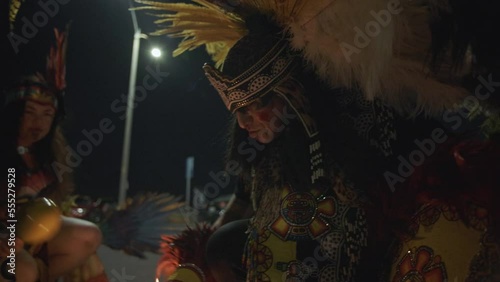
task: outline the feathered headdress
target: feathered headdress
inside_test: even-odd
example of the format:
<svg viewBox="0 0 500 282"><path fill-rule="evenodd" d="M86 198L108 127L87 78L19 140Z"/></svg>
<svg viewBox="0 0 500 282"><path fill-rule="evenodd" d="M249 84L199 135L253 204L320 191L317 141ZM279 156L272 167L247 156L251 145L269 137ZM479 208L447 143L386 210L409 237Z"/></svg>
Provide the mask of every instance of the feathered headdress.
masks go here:
<svg viewBox="0 0 500 282"><path fill-rule="evenodd" d="M46 73L45 75L47 83L53 87L57 91L63 91L66 87L66 82L65 78L66 74L66 60L67 40L68 32L61 32L55 28L54 30L56 42L56 45L51 47L49 55L47 58L46 67Z"/></svg>
<svg viewBox="0 0 500 282"><path fill-rule="evenodd" d="M14 28L15 21L20 8L23 1L21 0L9 0L9 20L10 30L12 31Z"/></svg>
<svg viewBox="0 0 500 282"><path fill-rule="evenodd" d="M176 14L162 14L158 15L159 19L154 22L160 25L166 23L172 24L166 29L162 29L153 33L153 35L161 35L168 34L172 36L184 39L173 53L174 57L186 51L190 51L200 46L205 45L207 51L212 57L217 67L221 66L228 52L233 45L247 33L244 20L236 14L227 12L220 7L205 0L194 0L198 5L179 3L163 3L151 1L137 1L148 6L138 7L137 10L152 9L171 12L176 12Z"/></svg>
<svg viewBox="0 0 500 282"><path fill-rule="evenodd" d="M62 109L62 105L58 105L62 102L66 85L65 74L66 76L66 68L65 64L66 60L67 36L67 32L61 32L54 28L56 44L50 48L50 52L47 57L45 74L37 72L35 75L24 77L15 83L7 92L5 103L6 104L19 99L30 99L42 103L51 104L57 109Z"/></svg>
<svg viewBox="0 0 500 282"><path fill-rule="evenodd" d="M218 67L222 66L229 49L246 34L245 20L250 15L257 13L265 15L274 20L289 36L290 43L302 56L323 80L335 87L361 88L369 100L378 97L402 112L413 113L424 111L431 114L436 114L459 103L467 92L458 82L467 69L469 57L464 55L460 67L453 68L450 54L444 52L441 58L439 71L433 71L429 64L432 35L430 25L431 11L437 4L431 1L417 0L358 0L354 1L330 0L309 1L305 0L291 0L279 1L257 0L223 1L193 0L194 4L166 3L137 0L146 5L138 8L160 11L156 24L169 24L155 33L184 38L174 55L205 45Z"/></svg>

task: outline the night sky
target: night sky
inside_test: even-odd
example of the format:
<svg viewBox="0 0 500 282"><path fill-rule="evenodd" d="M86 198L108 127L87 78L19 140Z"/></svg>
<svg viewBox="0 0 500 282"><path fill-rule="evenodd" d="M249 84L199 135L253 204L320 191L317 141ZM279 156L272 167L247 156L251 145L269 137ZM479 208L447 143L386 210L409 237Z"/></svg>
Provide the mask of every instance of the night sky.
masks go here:
<svg viewBox="0 0 500 282"><path fill-rule="evenodd" d="M128 91L128 86L133 36L132 20L128 8L129 2L125 0L60 0L42 1L25 1L17 17L15 33L22 36L26 20L34 24L34 14L44 12L40 3L57 3L59 10L54 16L49 16L46 24L40 26L27 42L18 44L19 52L15 53L7 38L7 1L2 1L2 66L8 74L2 77L2 86L17 75L44 71L45 57L53 40L53 27L62 29L71 21L67 57L67 74L66 109L68 114L63 127L70 146L73 150L87 152L88 156L81 156L81 162L75 169L75 178L77 193L114 199L118 196L124 129L125 97ZM200 67L210 59L202 49L172 59L171 52L179 41L162 36L141 40L141 45L137 78L137 85L142 87L144 77L154 72L160 72L158 84L149 91L138 93L133 125L131 154L129 174L130 188L128 195L133 195L140 191L158 191L184 195L185 183L185 159L189 156L195 156L195 177L193 184L200 187L211 181L208 173L221 171L225 136L229 116L216 92L209 84ZM102 133L102 140L89 148L83 146L91 141L83 132L96 132L104 120L108 122L109 133ZM137 11L139 25L143 33L155 31L154 18L141 11ZM153 46L161 48L165 54L158 62L148 53ZM228 188L220 194L232 193L232 189Z"/></svg>

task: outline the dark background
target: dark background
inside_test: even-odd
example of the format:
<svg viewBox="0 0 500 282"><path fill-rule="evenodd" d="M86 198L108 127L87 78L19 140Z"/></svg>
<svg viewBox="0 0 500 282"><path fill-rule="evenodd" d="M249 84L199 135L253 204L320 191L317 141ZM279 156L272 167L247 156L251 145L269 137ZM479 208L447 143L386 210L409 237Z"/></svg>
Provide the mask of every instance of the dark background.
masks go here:
<svg viewBox="0 0 500 282"><path fill-rule="evenodd" d="M47 24L41 26L28 42L19 44L19 53L15 53L8 38L8 1L2 1L2 55L1 64L4 71L1 85L7 85L15 76L45 71L45 58L54 39L53 28L63 29L71 21L67 54L67 72L66 109L68 114L63 126L69 145L76 151L80 143L88 139L81 131L96 131L102 119L110 119L115 128L111 133L103 134L102 143L92 147L89 156L82 156L82 162L75 170L75 180L79 194L116 199L118 195L125 120L119 118L123 115L125 102L120 99L128 93L128 87L133 38L134 34L128 0L71 0L62 3L47 0L35 1L30 0L23 3L16 19L14 32L21 36L26 35L25 19L34 24L36 20L35 14L44 11L40 3L58 3L59 11L53 16L48 16ZM158 191L185 195L185 159L189 156L195 156L194 186L202 187L211 180L208 173L222 170L225 133L229 116L215 90L210 86L203 73L201 66L210 59L201 48L172 59L171 53L179 41L165 37L151 37L141 40L137 85L142 85L143 78L148 74L147 67L170 73L157 87L141 97L134 112L134 117L129 175L130 187L128 195L133 195L140 191ZM137 14L139 25L143 33L155 31L154 18L139 10ZM153 46L161 48L164 55L158 60L153 59L149 52ZM111 104L118 99L118 110L112 110ZM229 194L232 190L228 188L220 194Z"/></svg>

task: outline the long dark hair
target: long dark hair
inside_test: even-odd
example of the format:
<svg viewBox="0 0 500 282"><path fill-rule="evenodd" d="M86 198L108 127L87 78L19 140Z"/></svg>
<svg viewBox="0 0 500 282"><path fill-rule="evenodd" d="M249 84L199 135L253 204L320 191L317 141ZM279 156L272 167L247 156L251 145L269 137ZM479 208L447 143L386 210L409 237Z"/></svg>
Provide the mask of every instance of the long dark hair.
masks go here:
<svg viewBox="0 0 500 282"><path fill-rule="evenodd" d="M374 168L383 168L384 157L351 127L345 125L339 117L347 110L341 107L336 100L339 95L355 95L345 89L333 89L318 79L314 72L304 67L299 67L293 77L297 77L302 86L304 96L309 100L311 107L310 114L315 121L318 128L322 144L324 159L327 168L334 168L342 173L349 180L356 181L361 185L368 183L382 173ZM248 134L246 130L240 128L234 117L231 117L227 138L226 163L236 161L243 170L243 177L248 176L251 167L267 156L270 149L278 146L282 161L285 165L283 173L286 178L290 178L300 186L308 184L303 182L310 179L309 170L310 163L309 140L299 118L292 119L290 123L277 139L269 144L261 145L265 149L261 151L255 148L256 157L249 161L247 155L242 155L238 147L248 141ZM268 95L278 95L271 91Z"/></svg>
<svg viewBox="0 0 500 282"><path fill-rule="evenodd" d="M59 124L63 117L63 111L58 109L55 114L54 120L48 133L44 138L34 144L31 149L37 164L36 170L42 170L52 175L55 181L43 190L41 194L53 199L57 203L61 203L73 190L72 177L70 173L65 173L61 176L57 176L52 166L57 162L66 166L65 158L67 154L66 147L66 142ZM2 158L2 166L4 172L9 168L15 168L18 178L22 175L30 172L21 157L17 152L17 140L22 117L26 106L26 100L20 99L12 102L5 106L2 112L0 122L0 130L2 137L0 140L0 150Z"/></svg>

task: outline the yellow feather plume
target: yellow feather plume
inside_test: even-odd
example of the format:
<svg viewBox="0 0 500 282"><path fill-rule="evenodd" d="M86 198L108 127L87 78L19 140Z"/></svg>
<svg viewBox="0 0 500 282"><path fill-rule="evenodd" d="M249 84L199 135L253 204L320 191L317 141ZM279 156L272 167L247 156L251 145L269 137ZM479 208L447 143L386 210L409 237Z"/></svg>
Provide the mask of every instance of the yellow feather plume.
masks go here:
<svg viewBox="0 0 500 282"><path fill-rule="evenodd" d="M431 38L429 26L429 0L275 0L240 0L241 5L247 9L256 9L260 12L271 16L289 32L293 48L302 52L304 59L310 63L320 77L335 87L361 87L368 99L380 98L402 112L413 114L421 112L438 116L444 109L452 108L461 102L467 91L456 83L468 65L465 61L464 68L453 73L449 72L451 65L445 61L441 73L433 73L427 63ZM361 33L365 36L362 43L357 42Z"/></svg>
<svg viewBox="0 0 500 282"><path fill-rule="evenodd" d="M186 51L190 51L205 44L207 52L212 56L217 68L222 65L229 51L238 40L247 34L247 30L243 19L236 15L225 11L218 6L205 0L193 0L197 5L193 4L175 3L164 3L152 1L142 1L140 0L136 2L146 5L135 9L140 10L152 10L166 12L168 13L156 15L160 18L154 22L160 25L166 23L170 25L153 33L153 35L169 35L172 37L184 38L177 48L173 53L173 56L177 56Z"/></svg>
<svg viewBox="0 0 500 282"><path fill-rule="evenodd" d="M289 33L292 47L302 52L303 57L314 69L321 78L335 87L360 87L368 99L379 98L404 113L414 114L420 112L435 115L460 103L467 92L458 83L460 77L467 71L468 63L463 63L464 68L450 73L450 65L445 59L441 73L432 73L427 61L431 38L429 23L429 0L241 0L237 1L219 0L193 0L194 4L175 4L144 1L137 1L150 6L138 8L164 11L157 23L167 23L171 25L155 34L167 34L184 39L175 51L174 56L205 44L217 67L221 66L229 50L246 33L243 17L256 12L271 17Z"/></svg>
<svg viewBox="0 0 500 282"><path fill-rule="evenodd" d="M23 1L19 0L9 0L9 18L10 30L13 31L17 15Z"/></svg>

